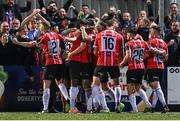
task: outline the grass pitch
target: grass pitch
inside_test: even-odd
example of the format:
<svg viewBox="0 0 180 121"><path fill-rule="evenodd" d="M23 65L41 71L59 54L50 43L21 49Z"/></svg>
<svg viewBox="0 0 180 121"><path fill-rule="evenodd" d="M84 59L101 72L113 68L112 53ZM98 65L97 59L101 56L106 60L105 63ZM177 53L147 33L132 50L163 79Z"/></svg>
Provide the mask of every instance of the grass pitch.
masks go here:
<svg viewBox="0 0 180 121"><path fill-rule="evenodd" d="M28 112L16 112L12 113L8 112L3 112L5 113L0 113L0 120L180 120L180 112L177 113L173 112L169 112L165 114L159 113L125 113L125 112L118 114L113 112L109 113L90 114L66 114L62 113L50 114L42 114L35 112L36 113Z"/></svg>

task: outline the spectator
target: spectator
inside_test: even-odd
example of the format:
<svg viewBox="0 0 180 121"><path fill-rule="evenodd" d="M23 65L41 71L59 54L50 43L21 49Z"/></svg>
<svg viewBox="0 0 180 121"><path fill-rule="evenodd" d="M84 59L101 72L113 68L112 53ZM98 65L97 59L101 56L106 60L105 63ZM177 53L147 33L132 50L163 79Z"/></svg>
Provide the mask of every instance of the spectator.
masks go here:
<svg viewBox="0 0 180 121"><path fill-rule="evenodd" d="M131 16L129 12L124 12L123 15L122 21L120 21L121 25L124 26L128 26L130 28L134 28L135 26L131 19ZM122 29L122 28L121 27L121 29Z"/></svg>
<svg viewBox="0 0 180 121"><path fill-rule="evenodd" d="M149 23L150 23L148 19L146 18L139 20L137 24L137 33L142 36L143 40L148 41L149 37Z"/></svg>
<svg viewBox="0 0 180 121"><path fill-rule="evenodd" d="M171 24L176 21L180 22L180 14L178 13L179 11L179 5L176 3L171 3L170 6L170 12L166 17L165 15L164 22L166 29L171 29Z"/></svg>
<svg viewBox="0 0 180 121"><path fill-rule="evenodd" d="M16 35L19 30L20 26L20 21L16 18L14 18L12 22L12 29L10 29L10 34L12 35Z"/></svg>
<svg viewBox="0 0 180 121"><path fill-rule="evenodd" d="M59 14L57 4L58 3L54 1L50 1L47 7L45 9L45 5L43 0L38 0L39 4L40 4L40 8L43 9L44 12L41 12L41 13L43 16L44 17L49 21L52 22L53 21L54 22L58 22ZM65 11L66 12L67 12L70 6L73 1L74 0L69 0L64 4L63 8ZM76 14L78 14L77 11ZM75 9L74 11L76 11Z"/></svg>
<svg viewBox="0 0 180 121"><path fill-rule="evenodd" d="M82 8L79 14L79 17L77 18L82 19L94 18L93 14L90 12L89 6L84 4L83 6L82 4Z"/></svg>
<svg viewBox="0 0 180 121"><path fill-rule="evenodd" d="M148 9L148 15L147 13L148 18L157 24L159 23L159 16L155 17L153 12L153 8L151 0L148 0L146 1Z"/></svg>
<svg viewBox="0 0 180 121"><path fill-rule="evenodd" d="M0 4L0 14L1 12L0 20L1 22L4 21L8 22L10 26L11 29L11 26L13 18L16 18L20 20L21 22L22 20L21 12L25 12L30 11L31 7L31 0L27 0L27 6L23 7L19 7L19 5L17 4L15 4L15 0L6 0L6 4Z"/></svg>
<svg viewBox="0 0 180 121"><path fill-rule="evenodd" d="M171 28L170 32L166 35L164 41L165 39L165 41L168 45L169 53L169 57L167 58L170 58L167 63L168 66L175 66L180 65L180 23L178 22L173 22L171 26Z"/></svg>

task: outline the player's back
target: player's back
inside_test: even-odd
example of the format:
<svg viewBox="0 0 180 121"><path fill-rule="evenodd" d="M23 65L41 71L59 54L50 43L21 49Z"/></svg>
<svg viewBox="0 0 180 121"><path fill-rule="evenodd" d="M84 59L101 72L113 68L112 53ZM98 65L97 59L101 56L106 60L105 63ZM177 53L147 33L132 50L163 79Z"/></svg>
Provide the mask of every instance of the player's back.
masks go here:
<svg viewBox="0 0 180 121"><path fill-rule="evenodd" d="M149 55L148 60L147 68L149 69L156 68L162 69L164 68L164 64L163 60L164 62L163 57L164 59L163 55L160 54L156 54L150 53L150 57ZM164 42L165 41L159 38L153 38L148 41L149 46L150 46L157 49L161 51L165 51L167 55L168 51L168 47L166 43Z"/></svg>
<svg viewBox="0 0 180 121"><path fill-rule="evenodd" d="M95 42L95 46L97 46L98 50L98 60L97 65L110 66L118 66L119 62L119 56L120 52L123 47L123 39L122 35L113 30L105 30L101 32L97 35Z"/></svg>
<svg viewBox="0 0 180 121"><path fill-rule="evenodd" d="M138 69L144 69L144 60L143 58L145 53L148 49L148 47L147 43L143 40L138 39L136 40L130 40L130 41L126 43L126 47L130 53L130 57L128 63L128 68L129 70Z"/></svg>
<svg viewBox="0 0 180 121"><path fill-rule="evenodd" d="M60 41L63 41L63 39L58 33L52 32L48 32L44 34L41 40L41 44L43 48L46 58L46 65L55 64L62 64L62 59L60 53L61 49L60 46Z"/></svg>

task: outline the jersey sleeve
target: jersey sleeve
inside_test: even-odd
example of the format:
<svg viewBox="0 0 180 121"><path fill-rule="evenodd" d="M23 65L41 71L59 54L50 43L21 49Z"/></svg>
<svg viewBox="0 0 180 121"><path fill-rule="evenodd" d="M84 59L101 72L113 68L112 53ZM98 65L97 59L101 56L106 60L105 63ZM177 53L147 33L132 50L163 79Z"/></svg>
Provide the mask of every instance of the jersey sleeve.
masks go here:
<svg viewBox="0 0 180 121"><path fill-rule="evenodd" d="M45 34L44 34L41 39L38 43L39 44L44 44L45 43L47 39L47 35Z"/></svg>
<svg viewBox="0 0 180 121"><path fill-rule="evenodd" d="M64 38L61 36L63 35L57 34L60 41L64 41Z"/></svg>
<svg viewBox="0 0 180 121"><path fill-rule="evenodd" d="M128 41L125 45L125 49L126 53L127 51L131 51L131 48L129 43Z"/></svg>
<svg viewBox="0 0 180 121"><path fill-rule="evenodd" d="M93 48L97 48L99 39L100 39L100 34L97 34L97 35L94 42Z"/></svg>

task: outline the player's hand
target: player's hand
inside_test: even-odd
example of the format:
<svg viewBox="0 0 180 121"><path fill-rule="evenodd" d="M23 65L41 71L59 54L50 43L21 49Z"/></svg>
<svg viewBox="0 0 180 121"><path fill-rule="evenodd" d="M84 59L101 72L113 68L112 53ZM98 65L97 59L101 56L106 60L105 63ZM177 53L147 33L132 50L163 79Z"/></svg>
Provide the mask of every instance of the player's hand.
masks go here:
<svg viewBox="0 0 180 121"><path fill-rule="evenodd" d="M85 31L85 27L83 26L81 26L80 29L81 31Z"/></svg>
<svg viewBox="0 0 180 121"><path fill-rule="evenodd" d="M118 15L120 15L122 13L120 9L118 9L116 13Z"/></svg>
<svg viewBox="0 0 180 121"><path fill-rule="evenodd" d="M62 57L63 59L67 59L68 55L68 53L67 52L63 52Z"/></svg>
<svg viewBox="0 0 180 121"><path fill-rule="evenodd" d="M12 41L15 45L16 44L20 41L18 41L17 38L13 38Z"/></svg>
<svg viewBox="0 0 180 121"><path fill-rule="evenodd" d="M96 10L94 9L91 10L92 15L96 15Z"/></svg>
<svg viewBox="0 0 180 121"><path fill-rule="evenodd" d="M42 10L39 9L34 9L33 11L33 15L39 14L38 13Z"/></svg>
<svg viewBox="0 0 180 121"><path fill-rule="evenodd" d="M70 51L67 55L67 60L69 60L72 55L72 53Z"/></svg>
<svg viewBox="0 0 180 121"><path fill-rule="evenodd" d="M173 45L175 43L174 39L171 39L168 43L169 46Z"/></svg>
<svg viewBox="0 0 180 121"><path fill-rule="evenodd" d="M119 67L122 68L124 67L122 62L121 64L120 62Z"/></svg>
<svg viewBox="0 0 180 121"><path fill-rule="evenodd" d="M76 9L72 4L69 8L73 10L75 10Z"/></svg>
<svg viewBox="0 0 180 121"><path fill-rule="evenodd" d="M46 13L46 8L44 6L41 10L41 13L45 15Z"/></svg>

